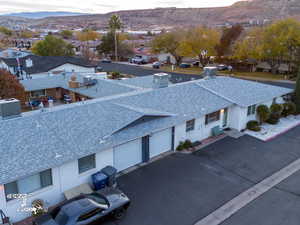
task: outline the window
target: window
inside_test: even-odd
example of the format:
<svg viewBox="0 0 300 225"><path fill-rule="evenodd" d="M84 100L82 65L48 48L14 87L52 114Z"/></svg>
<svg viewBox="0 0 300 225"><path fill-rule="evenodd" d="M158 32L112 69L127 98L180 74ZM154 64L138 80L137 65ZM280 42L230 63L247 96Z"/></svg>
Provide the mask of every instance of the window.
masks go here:
<svg viewBox="0 0 300 225"><path fill-rule="evenodd" d="M252 105L248 107L247 114L248 116L253 115L255 115L256 109L256 105Z"/></svg>
<svg viewBox="0 0 300 225"><path fill-rule="evenodd" d="M188 132L194 130L195 126L195 119L191 120L190 120L186 122L186 132Z"/></svg>
<svg viewBox="0 0 300 225"><path fill-rule="evenodd" d="M96 167L95 156L95 154L94 154L92 155L91 155L81 158L78 160L78 164L79 172L80 174L92 169Z"/></svg>
<svg viewBox="0 0 300 225"><path fill-rule="evenodd" d="M219 111L206 115L205 122L206 125L216 121L220 120L220 111Z"/></svg>
<svg viewBox="0 0 300 225"><path fill-rule="evenodd" d="M27 177L4 185L5 189L5 192L7 201L14 199L9 195L16 194L28 194L48 186L52 185L52 173L51 169L49 169L34 175L30 176Z"/></svg>
<svg viewBox="0 0 300 225"><path fill-rule="evenodd" d="M32 91L30 92L31 96L32 97L36 97L45 96L46 95L45 90L44 88L44 90L40 90Z"/></svg>

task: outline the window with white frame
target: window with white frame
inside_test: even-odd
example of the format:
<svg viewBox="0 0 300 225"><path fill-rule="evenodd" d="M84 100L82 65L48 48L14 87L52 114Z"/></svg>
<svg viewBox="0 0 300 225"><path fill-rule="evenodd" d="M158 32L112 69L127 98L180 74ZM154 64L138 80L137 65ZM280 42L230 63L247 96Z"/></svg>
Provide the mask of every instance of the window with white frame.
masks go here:
<svg viewBox="0 0 300 225"><path fill-rule="evenodd" d="M214 112L206 115L205 120L205 124L207 125L209 124L220 120L220 111L216 111L218 112Z"/></svg>
<svg viewBox="0 0 300 225"><path fill-rule="evenodd" d="M79 174L83 173L87 171L95 168L96 167L95 154L94 154L78 159L78 164Z"/></svg>
<svg viewBox="0 0 300 225"><path fill-rule="evenodd" d="M191 131L195 129L195 119L191 120L190 120L186 122L186 132L187 132Z"/></svg>
<svg viewBox="0 0 300 225"><path fill-rule="evenodd" d="M7 201L14 199L13 195L16 194L28 194L34 192L38 190L52 185L52 171L53 170L49 169L30 176L24 178L4 185L5 193Z"/></svg>
<svg viewBox="0 0 300 225"><path fill-rule="evenodd" d="M254 115L255 115L256 109L256 105L250 105L252 106L248 106L247 112L247 116Z"/></svg>

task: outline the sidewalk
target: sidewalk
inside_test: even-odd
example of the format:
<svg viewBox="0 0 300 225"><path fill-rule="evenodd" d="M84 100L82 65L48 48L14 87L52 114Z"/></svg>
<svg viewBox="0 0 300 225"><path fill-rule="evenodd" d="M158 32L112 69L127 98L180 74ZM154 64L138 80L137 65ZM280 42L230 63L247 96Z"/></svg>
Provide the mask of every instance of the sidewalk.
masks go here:
<svg viewBox="0 0 300 225"><path fill-rule="evenodd" d="M201 220L194 225L218 225L220 224L244 207L268 191L272 188L280 183L284 180L300 170L300 158L292 163L260 182L231 200Z"/></svg>

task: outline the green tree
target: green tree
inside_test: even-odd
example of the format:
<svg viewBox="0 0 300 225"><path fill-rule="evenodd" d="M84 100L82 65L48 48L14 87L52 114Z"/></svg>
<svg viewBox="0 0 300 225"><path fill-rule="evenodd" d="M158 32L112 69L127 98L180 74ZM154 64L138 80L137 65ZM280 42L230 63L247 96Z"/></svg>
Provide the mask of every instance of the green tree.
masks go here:
<svg viewBox="0 0 300 225"><path fill-rule="evenodd" d="M297 79L295 91L295 99L294 97L295 101L294 99L296 106L296 113L299 114L300 112L300 67L299 67Z"/></svg>
<svg viewBox="0 0 300 225"><path fill-rule="evenodd" d="M61 36L65 39L71 39L73 35L73 31L69 30L62 30L60 33Z"/></svg>
<svg viewBox="0 0 300 225"><path fill-rule="evenodd" d="M101 43L98 47L97 45L97 50L99 54L112 55L114 56L115 52L115 45L114 34L110 32L105 35L104 34L101 40ZM120 57L122 57L127 58L133 54L132 48L129 46L123 43L121 39L123 37L119 36L118 37L117 41L118 49L118 53Z"/></svg>
<svg viewBox="0 0 300 225"><path fill-rule="evenodd" d="M118 39L117 35L118 30L120 30L121 29L123 25L121 20L119 16L114 14L113 14L110 19L109 22L109 26L110 32L114 35L114 39L115 45L114 43L115 55L115 59L117 62L118 58Z"/></svg>
<svg viewBox="0 0 300 225"><path fill-rule="evenodd" d="M23 103L25 102L25 90L23 86L16 77L16 76L13 75L6 70L0 69L0 99L4 99L15 98L19 100Z"/></svg>
<svg viewBox="0 0 300 225"><path fill-rule="evenodd" d="M176 64L179 65L182 61L184 54L182 43L184 40L184 33L181 31L171 31L173 32L168 32L162 33L154 38L152 42L151 43L152 52L157 53L168 53L172 55L175 59L176 60Z"/></svg>
<svg viewBox="0 0 300 225"><path fill-rule="evenodd" d="M37 55L44 56L74 56L75 54L72 45L59 38L55 37L51 35L49 35L45 37L45 40L40 41L35 44L34 45L32 48L32 52Z"/></svg>
<svg viewBox="0 0 300 225"><path fill-rule="evenodd" d="M220 34L217 30L209 28L203 27L196 27L198 28L194 28L187 31L186 34L184 41L181 43L184 53L185 56L198 57L203 67L205 67L210 61L212 56L214 56L217 54L216 47L219 43L220 39Z"/></svg>

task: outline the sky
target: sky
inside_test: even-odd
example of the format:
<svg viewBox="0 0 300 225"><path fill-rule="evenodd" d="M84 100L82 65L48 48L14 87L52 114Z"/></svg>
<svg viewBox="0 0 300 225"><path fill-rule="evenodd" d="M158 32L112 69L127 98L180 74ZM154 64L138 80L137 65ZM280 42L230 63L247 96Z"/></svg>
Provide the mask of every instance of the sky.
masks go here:
<svg viewBox="0 0 300 225"><path fill-rule="evenodd" d="M233 4L239 0L0 0L0 13L30 12L35 11L67 11L87 13L105 13L115 11L133 9L142 9L162 7L177 7L181 8L194 7L210 7L227 6Z"/></svg>

